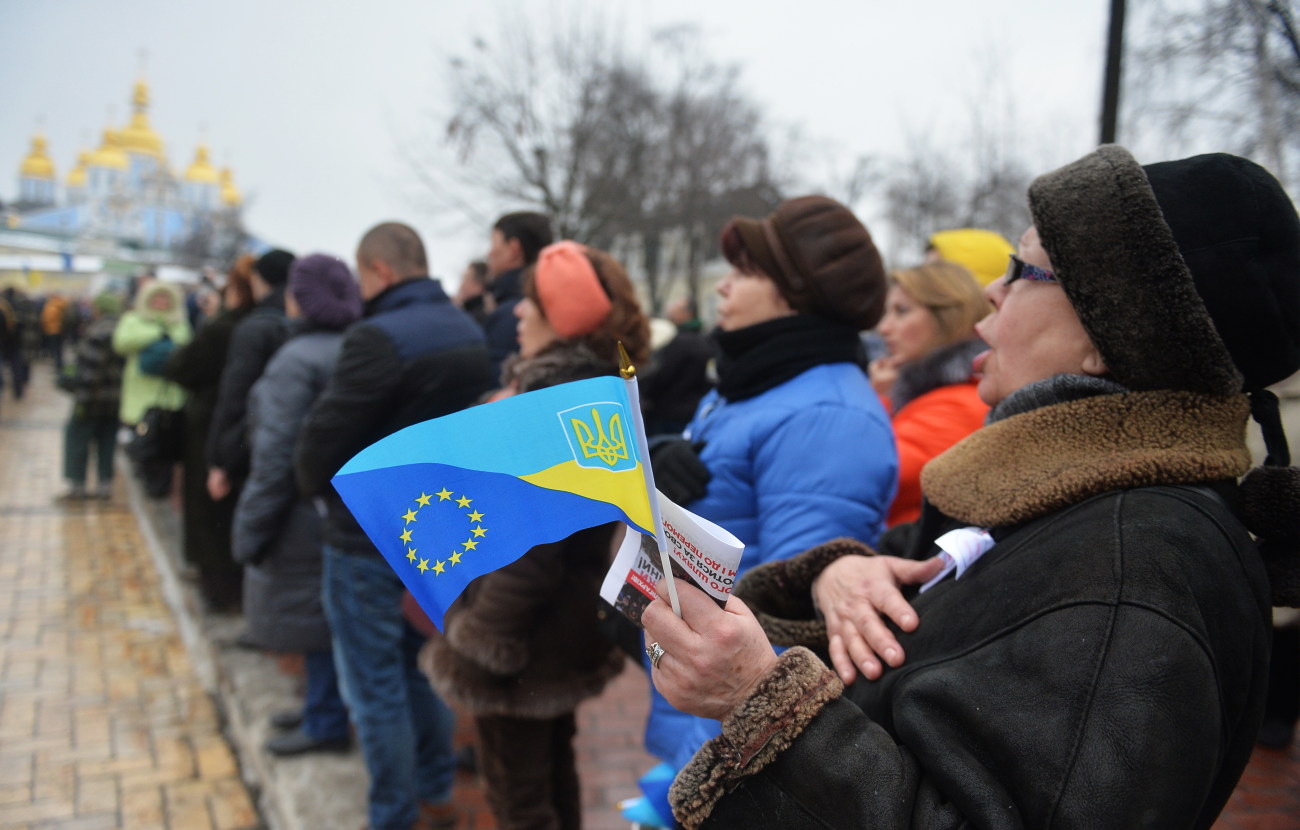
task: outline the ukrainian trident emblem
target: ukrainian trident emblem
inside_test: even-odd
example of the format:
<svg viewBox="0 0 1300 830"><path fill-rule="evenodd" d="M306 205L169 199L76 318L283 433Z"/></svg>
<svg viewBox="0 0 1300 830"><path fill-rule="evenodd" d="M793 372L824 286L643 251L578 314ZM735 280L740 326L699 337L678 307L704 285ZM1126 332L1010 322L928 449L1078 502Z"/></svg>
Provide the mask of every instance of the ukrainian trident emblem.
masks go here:
<svg viewBox="0 0 1300 830"><path fill-rule="evenodd" d="M602 402L581 405L558 413L575 460L579 466L617 471L635 469L636 461L630 457L625 423L626 419L623 405L611 402Z"/></svg>

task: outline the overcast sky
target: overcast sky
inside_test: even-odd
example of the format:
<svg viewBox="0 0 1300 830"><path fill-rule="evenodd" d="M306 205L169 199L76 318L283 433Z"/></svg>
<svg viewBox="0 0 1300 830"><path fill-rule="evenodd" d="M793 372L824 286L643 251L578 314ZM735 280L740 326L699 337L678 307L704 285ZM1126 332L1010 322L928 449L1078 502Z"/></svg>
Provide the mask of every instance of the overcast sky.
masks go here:
<svg viewBox="0 0 1300 830"><path fill-rule="evenodd" d="M488 233L448 218L418 213L403 192L398 140L427 131L430 143L440 140L431 114L444 104L446 58L467 51L474 36L494 37L506 19L529 25L576 7L606 9L633 40L669 23L697 23L711 58L743 66L742 86L778 125L797 125L827 158L897 154L919 136L938 145L961 139L974 107L1014 121L1026 155L1044 171L1087 152L1096 143L1107 1L1047 3L1030 0L932 0L923 4L875 0L802 0L796 3L720 0L605 0L601 3L410 0L232 0L180 3L157 0L0 0L0 120L0 197L17 195L17 170L40 123L62 180L81 149L96 146L109 119L119 127L129 118L131 87L143 69L152 91L151 122L164 140L172 168L184 172L201 137L207 140L217 165L230 165L247 200L246 224L263 238L298 252L327 251L348 258L364 229L383 219L408 220L425 234L435 275L457 275L469 258L483 254Z"/></svg>

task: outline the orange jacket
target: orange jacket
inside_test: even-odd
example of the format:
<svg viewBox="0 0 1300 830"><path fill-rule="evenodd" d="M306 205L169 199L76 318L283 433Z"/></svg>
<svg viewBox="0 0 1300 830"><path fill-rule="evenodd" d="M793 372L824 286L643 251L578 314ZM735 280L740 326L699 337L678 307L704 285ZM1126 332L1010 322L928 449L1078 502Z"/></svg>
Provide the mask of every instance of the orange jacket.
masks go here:
<svg viewBox="0 0 1300 830"><path fill-rule="evenodd" d="M909 402L893 415L892 420L899 460L899 484L897 494L886 519L887 527L918 520L922 500L920 473L925 464L960 440L981 427L989 409L979 398L976 391L977 383L973 381L937 388Z"/></svg>
<svg viewBox="0 0 1300 830"><path fill-rule="evenodd" d="M43 333L50 335L62 333L64 326L64 317L69 304L67 300L60 296L51 296L46 302L42 310L41 319Z"/></svg>

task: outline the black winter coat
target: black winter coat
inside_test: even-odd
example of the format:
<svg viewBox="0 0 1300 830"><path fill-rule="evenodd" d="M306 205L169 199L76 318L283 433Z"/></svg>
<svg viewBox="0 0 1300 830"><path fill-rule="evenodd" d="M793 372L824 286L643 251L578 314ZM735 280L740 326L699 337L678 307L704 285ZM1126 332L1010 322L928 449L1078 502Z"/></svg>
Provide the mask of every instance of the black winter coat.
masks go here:
<svg viewBox="0 0 1300 830"><path fill-rule="evenodd" d="M922 476L928 496L916 553L931 556L935 535L956 525L992 527L996 545L959 578L949 577L911 600L921 622L915 633L898 635L907 656L905 665L844 690L837 676L806 648L793 648L676 779L671 798L685 827L1210 828L1250 756L1261 717L1268 656L1268 585L1255 545L1229 506L1237 476L1250 464L1242 440L1246 399L1154 392L1107 395L1044 407L988 425L934 461ZM820 570L840 555L871 552L845 539L751 572L737 589L758 612L774 641L824 647L825 628L815 621L808 590Z"/></svg>
<svg viewBox="0 0 1300 830"><path fill-rule="evenodd" d="M186 560L206 570L236 571L237 567L231 559L230 536L235 500L232 496L215 503L207 491L208 446L220 383L235 328L252 310L246 307L223 310L199 329L190 343L174 351L166 364L164 377L186 388L189 393L185 403L186 422L185 445L183 451L183 537Z"/></svg>
<svg viewBox="0 0 1300 830"><path fill-rule="evenodd" d="M327 506L326 543L350 553L380 556L329 483L334 474L358 451L404 427L465 408L494 385L482 329L452 304L438 281L420 277L394 285L367 303L365 317L346 330L337 363L325 390L305 420L293 457L299 489L305 496L323 495Z"/></svg>
<svg viewBox="0 0 1300 830"><path fill-rule="evenodd" d="M483 324L493 370L493 379L495 383L507 358L518 352L517 325L518 321L514 314L515 308L522 299L522 269L515 269L496 275L490 288L496 306L487 316Z"/></svg>
<svg viewBox="0 0 1300 830"><path fill-rule="evenodd" d="M655 354L640 384L643 407L648 417L658 421L688 423L693 416L701 398L712 388L707 369L709 363L715 356L712 341L695 325L680 327L676 335Z"/></svg>
<svg viewBox="0 0 1300 830"><path fill-rule="evenodd" d="M311 499L298 495L292 462L295 442L308 412L326 386L335 364L342 341L342 332L309 330L294 337L279 349L250 393L248 418L252 451L251 473L240 495L234 519L233 554L244 566L244 609L249 637L264 648L279 651L315 651L329 648L332 640L321 602L323 520Z"/></svg>
<svg viewBox="0 0 1300 830"><path fill-rule="evenodd" d="M248 474L250 460L247 421L248 395L276 351L288 337L284 312L284 287L277 287L272 293L259 302L247 316L236 324L232 334L212 419L207 449L209 466L223 469L236 489Z"/></svg>

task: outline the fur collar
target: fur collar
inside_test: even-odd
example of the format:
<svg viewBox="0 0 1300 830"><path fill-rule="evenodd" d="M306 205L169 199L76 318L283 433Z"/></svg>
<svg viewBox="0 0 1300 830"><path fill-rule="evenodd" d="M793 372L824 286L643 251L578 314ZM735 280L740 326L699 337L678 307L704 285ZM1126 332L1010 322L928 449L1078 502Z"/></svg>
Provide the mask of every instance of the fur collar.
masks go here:
<svg viewBox="0 0 1300 830"><path fill-rule="evenodd" d="M1245 395L1213 395L1182 391L1161 391L1108 394L1058 403L1007 417L978 430L929 463L922 471L922 487L929 501L944 514L977 526L994 527L1018 524L1064 508L1101 493L1119 489L1162 484L1191 484L1238 478L1250 467L1250 457L1244 441L1249 405Z"/></svg>
<svg viewBox="0 0 1300 830"><path fill-rule="evenodd" d="M917 398L939 388L969 381L972 375L972 361L975 356L987 349L982 340L974 338L946 345L917 360L903 366L890 394L890 402L895 413Z"/></svg>
<svg viewBox="0 0 1300 830"><path fill-rule="evenodd" d="M511 358L503 369L503 386L515 385L519 393L550 387L563 383L617 374L617 365L602 359L586 346L575 342L560 341L545 349L540 354L528 359Z"/></svg>

